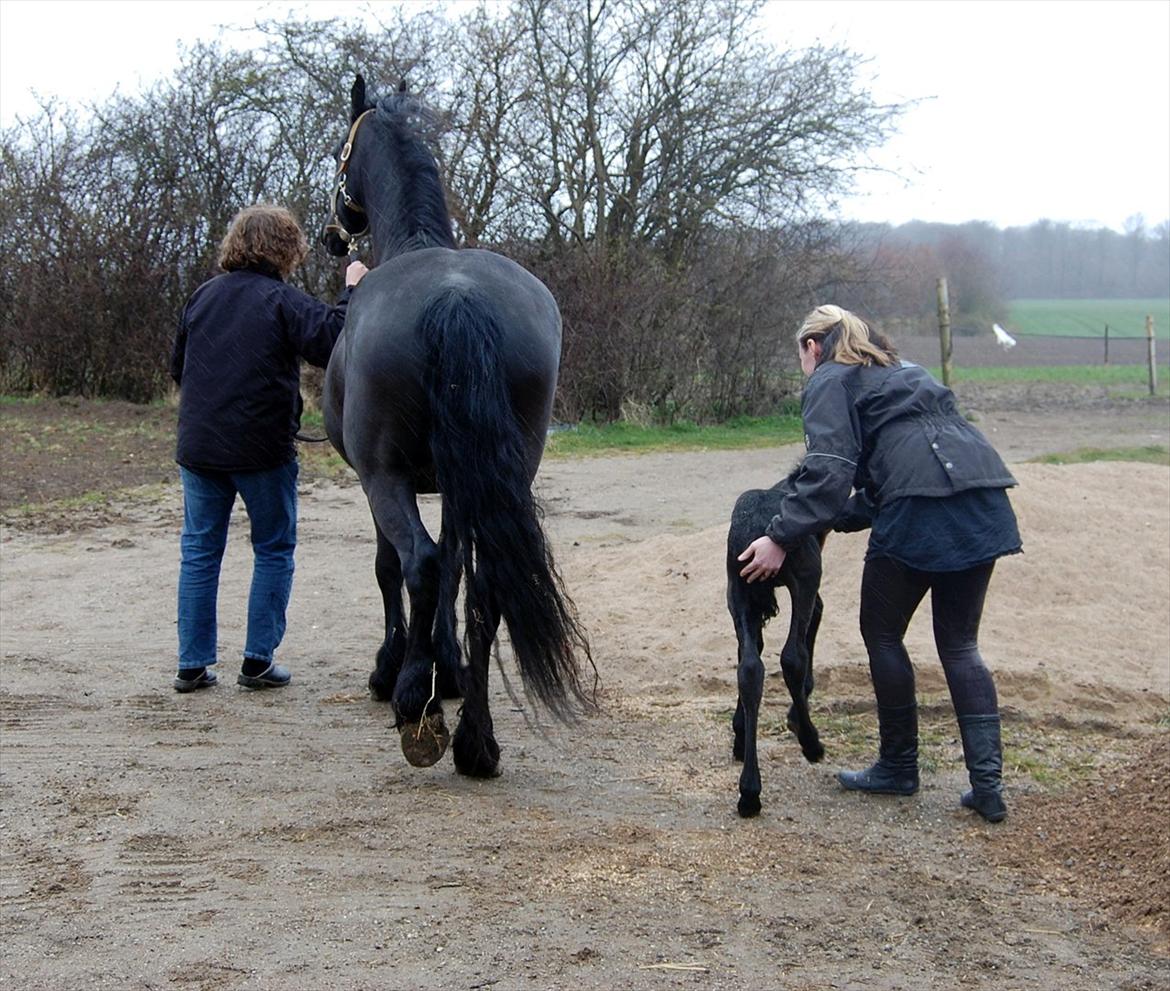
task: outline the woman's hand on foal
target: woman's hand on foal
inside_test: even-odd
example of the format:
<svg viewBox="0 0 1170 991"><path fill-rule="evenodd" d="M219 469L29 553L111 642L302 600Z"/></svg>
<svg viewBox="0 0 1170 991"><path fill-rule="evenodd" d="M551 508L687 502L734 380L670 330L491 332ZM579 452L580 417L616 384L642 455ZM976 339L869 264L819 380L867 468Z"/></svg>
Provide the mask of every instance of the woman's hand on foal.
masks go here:
<svg viewBox="0 0 1170 991"><path fill-rule="evenodd" d="M737 558L742 562L748 562L739 574L749 583L774 577L780 570L786 557L786 551L766 534L752 542Z"/></svg>

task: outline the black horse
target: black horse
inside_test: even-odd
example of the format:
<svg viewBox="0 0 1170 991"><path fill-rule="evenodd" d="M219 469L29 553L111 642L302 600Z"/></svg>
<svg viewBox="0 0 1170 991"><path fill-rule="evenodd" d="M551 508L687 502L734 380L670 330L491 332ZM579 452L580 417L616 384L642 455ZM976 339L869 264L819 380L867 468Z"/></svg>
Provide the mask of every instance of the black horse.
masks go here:
<svg viewBox="0 0 1170 991"><path fill-rule="evenodd" d="M733 723L734 735L733 756L744 764L740 777L738 811L743 818L759 814L761 785L757 753L757 727L765 673L761 655L764 647L763 626L778 613L776 587L786 587L790 593L791 615L787 638L781 652L781 670L792 700L787 719L788 728L796 734L806 760L817 763L824 757L824 748L809 715L808 699L813 690L813 649L823 610L819 589L822 573L822 550L827 533L808 537L789 551L778 574L772 579L749 583L739 576L743 565L737 557L754 540L761 536L779 509L783 496L796 472L769 490L749 490L740 496L733 509L727 544L727 600L738 642L738 698Z"/></svg>
<svg viewBox="0 0 1170 991"><path fill-rule="evenodd" d="M592 707L592 695L581 687L580 658L590 659L587 641L555 567L531 488L545 446L559 364L562 320L547 287L519 265L487 250L457 250L436 162L422 131L432 118L406 90L372 102L360 75L352 86L350 132L340 148L332 218L321 238L331 254L345 255L356 237L369 233L373 268L353 293L344 329L327 368L323 399L326 431L333 445L359 475L377 530L376 575L384 600L385 636L368 683L375 697L392 702L405 756L415 766L429 766L441 757L448 743L441 698L463 696L461 717L453 739L454 766L464 774L484 777L498 774L499 748L494 736L487 691L490 652L502 617L525 689L558 717L569 719ZM436 491L442 494L441 532L437 544L421 521L416 495ZM455 633L455 601L464 576L466 662ZM401 596L404 582L409 596L409 620Z"/></svg>

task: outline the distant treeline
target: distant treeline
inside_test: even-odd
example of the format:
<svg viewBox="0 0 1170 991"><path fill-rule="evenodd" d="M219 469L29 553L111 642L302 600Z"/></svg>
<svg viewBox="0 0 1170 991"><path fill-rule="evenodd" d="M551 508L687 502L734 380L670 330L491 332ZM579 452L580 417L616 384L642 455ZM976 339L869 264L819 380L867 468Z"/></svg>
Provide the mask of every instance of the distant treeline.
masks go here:
<svg viewBox="0 0 1170 991"><path fill-rule="evenodd" d="M1144 217L1136 215L1125 220L1125 234L1109 229L1090 229L1044 219L1027 227L1014 227L1002 230L984 223L970 223L954 226L916 222L892 228L884 225L870 225L870 236L909 246L936 249L956 237L991 270L999 292L1007 298L1156 298L1170 296L1170 226L1165 219L1149 230Z"/></svg>
<svg viewBox="0 0 1170 991"><path fill-rule="evenodd" d="M930 327L936 278L947 275L958 328L977 330L1001 314L1024 268L1064 273L1073 262L1041 238L1031 238L1027 263L1004 251L1013 234L977 225L887 229L824 221L870 150L888 136L905 107L877 104L857 76L863 62L840 46L781 52L760 40L755 0L683 4L670 0L514 0L500 6L457 6L451 19L426 4L391 8L378 29L355 19L269 21L258 25L268 42L247 53L199 42L184 52L172 78L96 105L48 106L0 134L0 390L152 400L167 394L166 357L182 305L193 288L213 273L217 245L236 210L257 200L288 204L314 239L324 218L355 72L383 92L403 79L436 113L433 138L459 242L503 250L544 278L561 306L565 330L557 416L612 420L626 412L707 420L770 409L796 386L793 327L811 305L833 299L904 331ZM1130 270L1114 260L1113 235L1101 236L1110 261L1084 254L1093 278L1149 278L1135 251L1165 252L1165 226L1120 239ZM326 299L340 290L340 267L317 251L294 281ZM1126 282L1114 291L1140 295Z"/></svg>
<svg viewBox="0 0 1170 991"><path fill-rule="evenodd" d="M844 297L863 312L883 320L889 328L906 332L929 332L937 325L935 285L939 276L947 276L954 327L960 333L988 333L992 321L1005 322L1009 299L1097 299L1170 298L1170 225L1164 220L1150 231L1140 215L1127 219L1124 234L1108 229L1087 229L1046 220L1027 226L1002 230L982 221L955 225L919 222L900 225L858 224L841 228L842 244L851 244L856 270L877 274L877 284L861 280L843 290Z"/></svg>

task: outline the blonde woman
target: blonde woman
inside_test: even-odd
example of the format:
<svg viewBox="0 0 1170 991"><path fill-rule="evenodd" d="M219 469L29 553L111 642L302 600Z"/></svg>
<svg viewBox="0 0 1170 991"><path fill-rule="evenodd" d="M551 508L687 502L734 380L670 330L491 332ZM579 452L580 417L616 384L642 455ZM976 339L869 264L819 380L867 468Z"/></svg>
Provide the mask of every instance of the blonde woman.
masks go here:
<svg viewBox="0 0 1170 991"><path fill-rule="evenodd" d="M249 517L254 563L248 606L247 631L238 683L251 689L280 688L291 680L287 669L275 663L274 653L283 636L294 567L297 462L294 441L301 413L300 360L324 368L343 326L349 294L367 269L355 260L346 270L346 288L337 305L325 304L284 281L307 257L308 241L293 215L283 207L259 205L243 209L233 220L220 248L219 263L224 272L198 287L184 308L171 360L171 375L180 387L177 452L184 497L178 601L179 669L172 686L182 694L216 685L217 637L216 607L220 569L233 503L241 495Z"/></svg>
<svg viewBox="0 0 1170 991"><path fill-rule="evenodd" d="M796 335L801 367L808 379L801 404L808 451L792 492L763 535L739 555L747 581L769 578L781 568L788 548L810 532L872 528L862 577L860 621L878 705L880 752L875 764L862 771L840 771L837 779L846 790L911 796L919 787L917 711L913 668L903 641L910 620L928 590L931 594L935 640L958 721L971 785L960 801L992 823L1004 819L1000 718L994 681L979 652L978 633L985 595L996 558L1022 550L1017 523L1005 490L1017 484L990 442L958 412L953 394L920 367L900 361L889 341L848 310L826 304L808 315Z"/></svg>

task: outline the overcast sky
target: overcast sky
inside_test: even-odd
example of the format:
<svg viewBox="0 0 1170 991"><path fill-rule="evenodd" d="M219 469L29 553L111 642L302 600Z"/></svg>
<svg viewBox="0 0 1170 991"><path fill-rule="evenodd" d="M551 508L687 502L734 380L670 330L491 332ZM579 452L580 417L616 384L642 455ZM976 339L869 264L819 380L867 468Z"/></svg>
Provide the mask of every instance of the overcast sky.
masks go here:
<svg viewBox="0 0 1170 991"><path fill-rule="evenodd" d="M1170 217L1170 0L769 0L765 15L769 37L783 46L841 43L868 60L863 73L876 97L884 101L921 100L902 121L899 134L873 155L873 163L900 175L867 177L841 208L843 218L898 223L914 219L954 223L980 219L1004 228L1047 219L1120 229L1128 216L1142 214L1150 228ZM317 18L353 15L361 4L231 0L0 0L0 125L37 109L32 91L75 104L105 99L116 87L131 93L178 67L178 45L215 37L221 25L235 26L223 36L229 43L247 46L250 37L239 26L297 9Z"/></svg>

